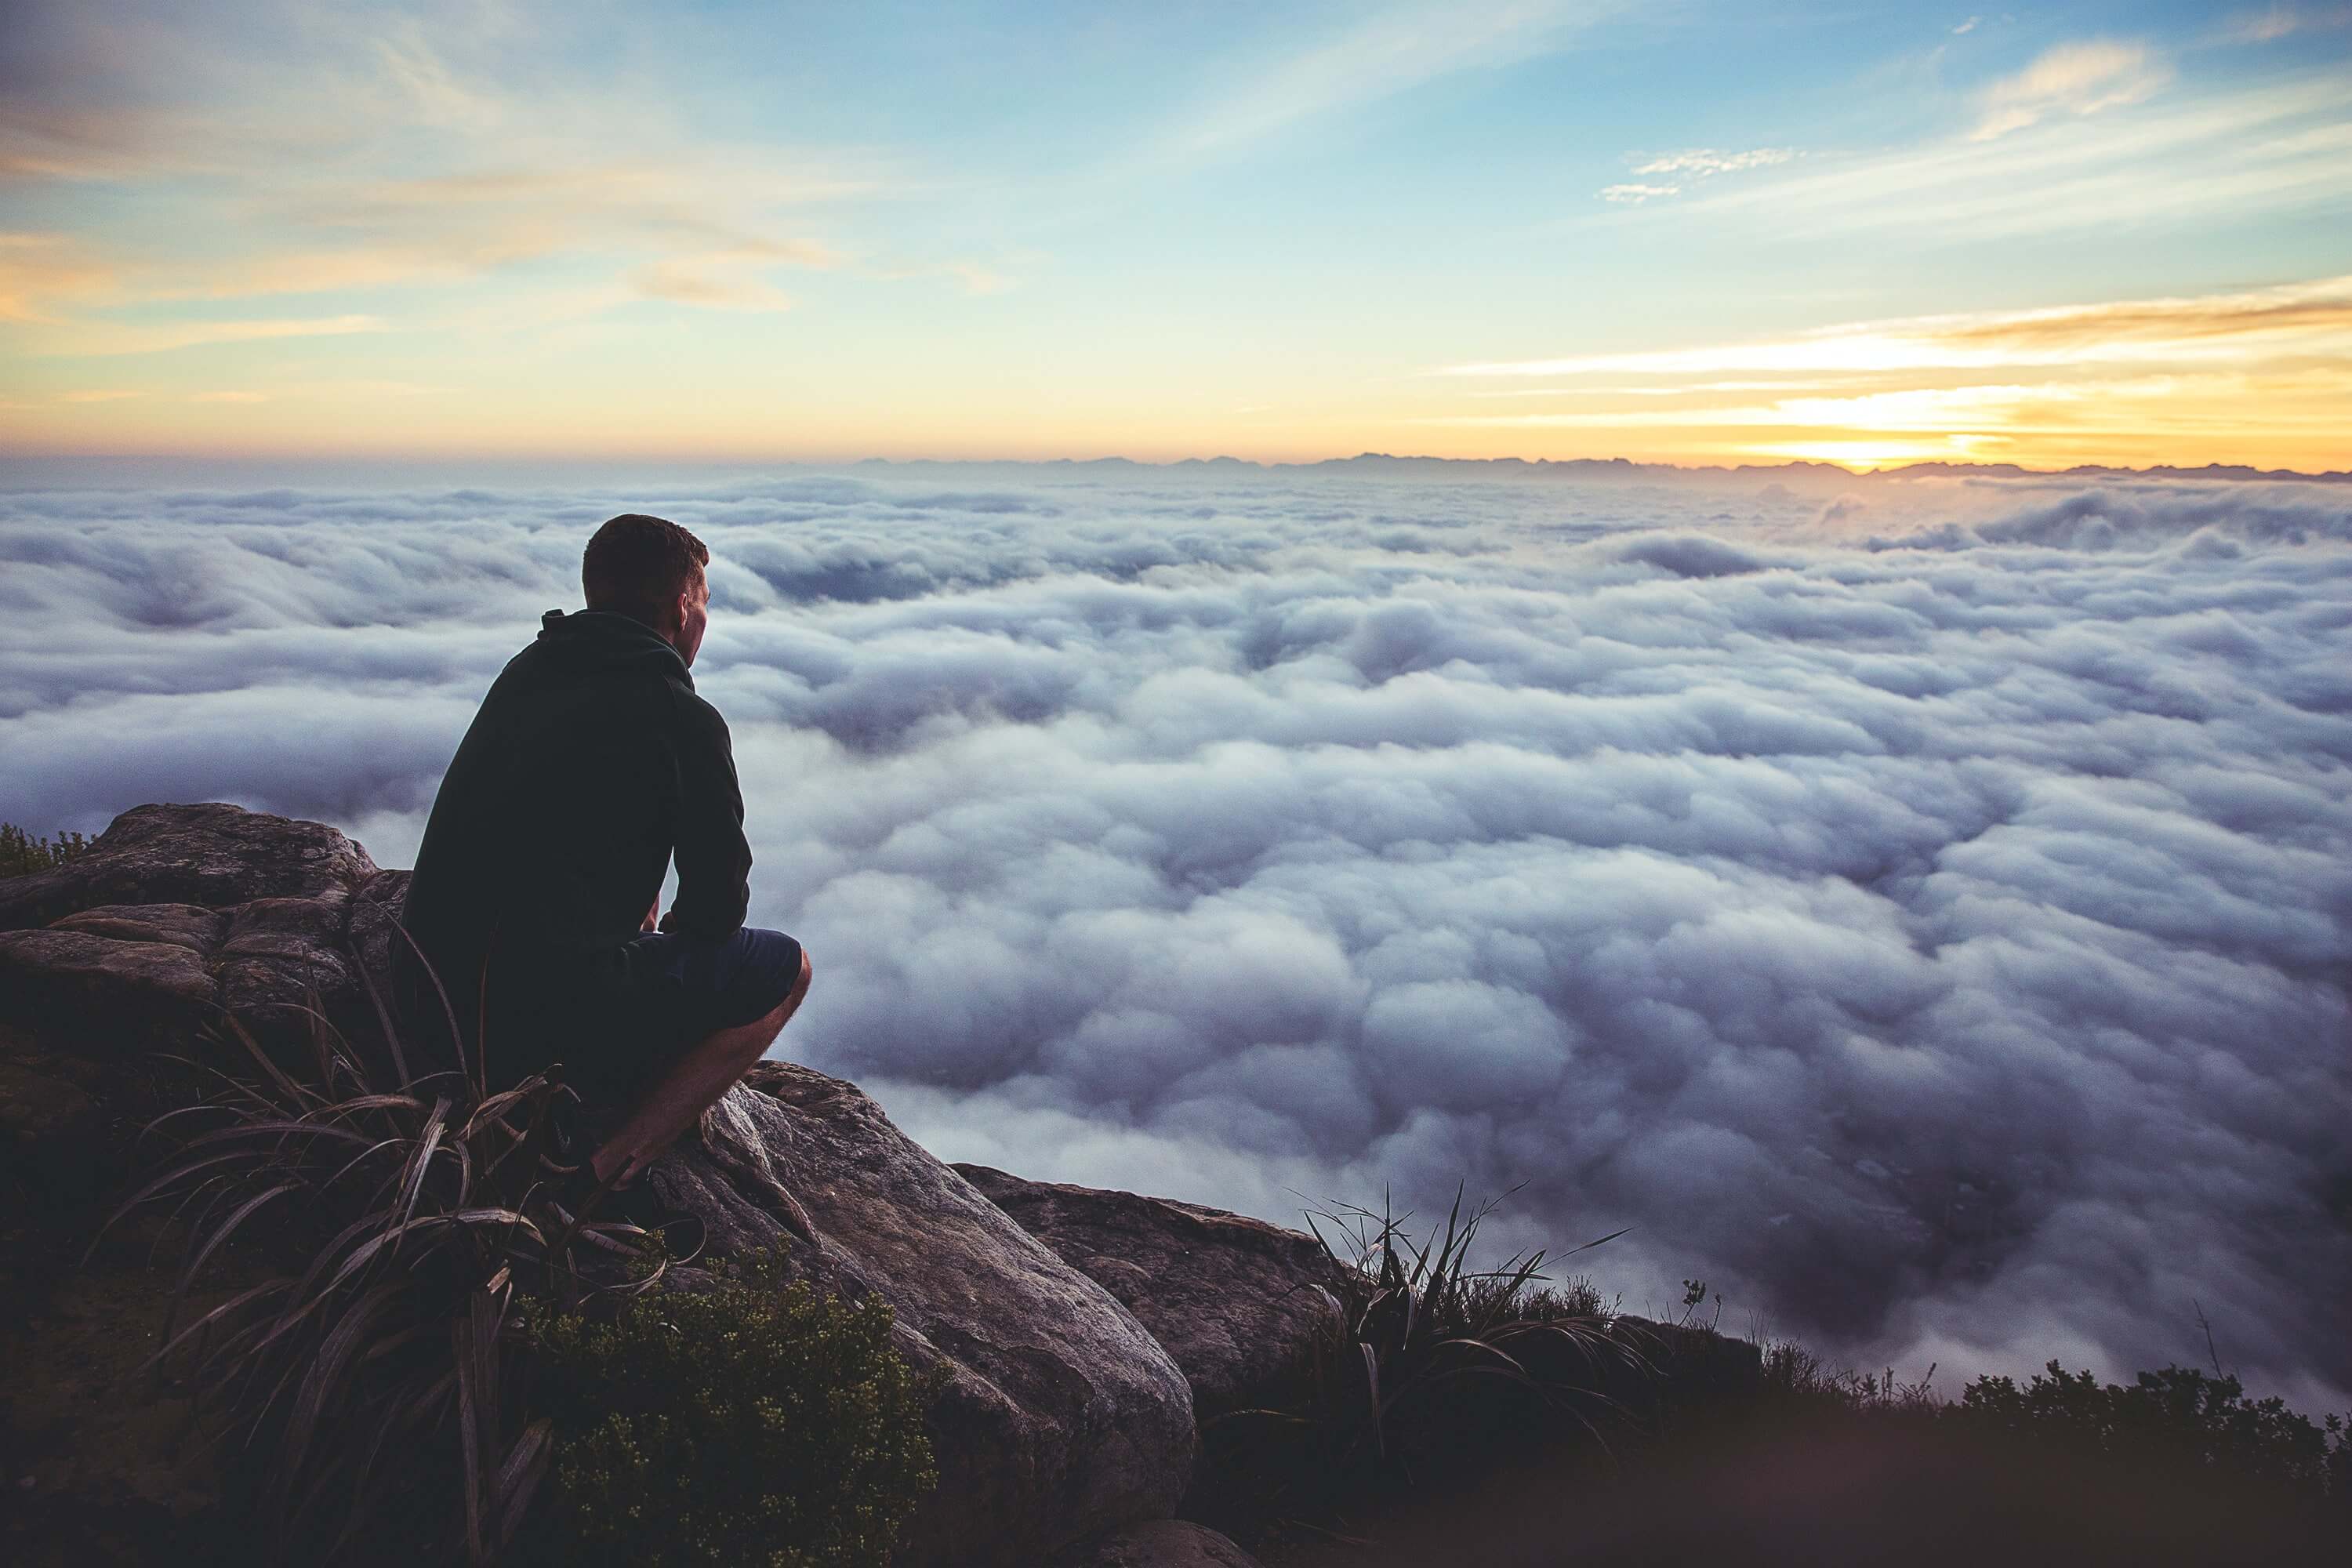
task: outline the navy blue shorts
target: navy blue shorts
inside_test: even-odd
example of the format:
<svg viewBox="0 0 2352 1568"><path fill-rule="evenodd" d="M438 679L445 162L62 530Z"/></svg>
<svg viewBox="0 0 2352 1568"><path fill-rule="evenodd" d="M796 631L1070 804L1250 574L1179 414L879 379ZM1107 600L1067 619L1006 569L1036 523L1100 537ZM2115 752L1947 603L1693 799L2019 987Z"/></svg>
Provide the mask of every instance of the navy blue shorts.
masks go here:
<svg viewBox="0 0 2352 1568"><path fill-rule="evenodd" d="M799 981L803 950L796 939L776 931L744 926L719 942L681 934L649 932L630 940L622 950L630 984L641 1002L678 1019L687 1027L688 1045L717 1030L752 1023L781 1005Z"/></svg>
<svg viewBox="0 0 2352 1568"><path fill-rule="evenodd" d="M679 1055L714 1032L751 1023L781 1005L799 983L803 953L798 940L777 931L746 927L719 941L676 933L646 932L587 954L569 984L553 973L541 995L555 1005L548 1012L558 1026L541 1037L541 1056L592 1106L612 1107L643 1093Z"/></svg>

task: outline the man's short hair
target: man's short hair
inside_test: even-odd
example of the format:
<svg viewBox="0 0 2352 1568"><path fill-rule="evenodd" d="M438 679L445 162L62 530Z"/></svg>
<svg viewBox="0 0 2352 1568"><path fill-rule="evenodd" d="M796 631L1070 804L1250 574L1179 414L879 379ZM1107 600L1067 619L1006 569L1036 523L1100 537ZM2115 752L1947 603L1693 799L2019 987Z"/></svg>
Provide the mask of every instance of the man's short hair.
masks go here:
<svg viewBox="0 0 2352 1568"><path fill-rule="evenodd" d="M666 606L699 579L709 558L707 547L688 531L665 519L632 513L614 516L600 527L584 550L582 576L586 605L590 610L614 610L652 623L659 621Z"/></svg>

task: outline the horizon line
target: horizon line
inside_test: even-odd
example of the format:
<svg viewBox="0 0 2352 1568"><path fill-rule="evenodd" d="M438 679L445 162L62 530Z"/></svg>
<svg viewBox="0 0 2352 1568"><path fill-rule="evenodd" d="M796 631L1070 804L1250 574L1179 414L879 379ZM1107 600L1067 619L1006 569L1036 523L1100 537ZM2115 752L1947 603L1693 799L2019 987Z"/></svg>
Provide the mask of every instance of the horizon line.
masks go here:
<svg viewBox="0 0 2352 1568"><path fill-rule="evenodd" d="M1117 453L1086 457L1021 458L891 457L876 454L855 458L615 455L559 453L168 452L0 452L0 472L17 466L121 463L241 466L348 464L371 466L436 465L455 468L569 463L601 468L625 467L726 468L986 467L1034 468L1131 467L1150 468L1244 468L1267 472L1381 464L1534 470L1576 469L1707 476L1834 473L1855 479L1937 475L2037 479L2110 475L2131 478L2221 478L2293 482L2352 482L2352 468L2311 471L2211 461L2202 465L2082 463L2042 469L2014 463L1923 459L1860 468L1824 459L1790 458L1776 463L1687 463L1625 458L1453 457L1366 450L1345 456L1274 460L1220 455L1142 459Z"/></svg>

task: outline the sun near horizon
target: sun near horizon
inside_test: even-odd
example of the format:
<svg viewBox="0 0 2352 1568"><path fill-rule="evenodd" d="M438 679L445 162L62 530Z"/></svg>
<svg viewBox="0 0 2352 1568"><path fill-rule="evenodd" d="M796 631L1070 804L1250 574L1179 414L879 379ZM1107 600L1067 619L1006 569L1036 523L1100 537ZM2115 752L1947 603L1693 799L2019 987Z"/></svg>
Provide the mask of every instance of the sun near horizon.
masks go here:
<svg viewBox="0 0 2352 1568"><path fill-rule="evenodd" d="M564 455L677 461L1234 457L1310 462L1371 449L1452 457L1740 463L2352 467L2352 13L2340 6L2054 5L2002 13L1529 4L1464 17L1440 5L1178 8L1150 15L1011 6L906 19L697 5L642 17L527 5L417 4L331 15L261 0L186 14L170 6L20 7L0 67L0 454L459 458Z"/></svg>

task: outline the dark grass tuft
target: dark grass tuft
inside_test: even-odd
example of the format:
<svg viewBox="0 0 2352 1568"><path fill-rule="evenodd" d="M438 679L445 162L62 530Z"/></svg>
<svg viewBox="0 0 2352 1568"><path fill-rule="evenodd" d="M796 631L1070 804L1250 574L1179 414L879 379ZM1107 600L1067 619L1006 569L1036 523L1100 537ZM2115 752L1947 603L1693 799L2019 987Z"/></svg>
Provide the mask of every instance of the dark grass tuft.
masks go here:
<svg viewBox="0 0 2352 1568"><path fill-rule="evenodd" d="M217 1031L252 1069L241 1074L185 1063L212 1087L203 1101L161 1117L148 1135L168 1145L159 1171L118 1212L163 1207L184 1241L178 1279L152 1372L177 1376L195 1394L203 1432L221 1447L234 1507L250 1520L268 1552L289 1562L330 1561L359 1540L404 1542L431 1555L486 1564L513 1536L551 1460L549 1423L528 1413L515 1369L521 1292L570 1302L589 1292L645 1289L662 1268L646 1235L628 1226L580 1222L553 1185L574 1173L554 1157L551 1121L566 1089L541 1076L495 1094L464 1069L410 1077L390 1017L377 1006L387 1035L382 1053L354 1050L311 1000L309 1062L284 1066L232 1015ZM184 1302L234 1250L242 1288L192 1319Z"/></svg>
<svg viewBox="0 0 2352 1568"><path fill-rule="evenodd" d="M1308 1349L1288 1401L1228 1413L1203 1425L1201 1475L1188 1510L1252 1539L1294 1532L1343 1533L1354 1514L1401 1491L1449 1482L1489 1461L1496 1451L1570 1431L1598 1438L1594 1415L1607 1404L1591 1373L1631 1354L1607 1334L1608 1316L1589 1280L1551 1281L1544 1251L1516 1256L1489 1269L1471 1266L1478 1234L1500 1199L1467 1210L1459 1192L1444 1222L1416 1240L1406 1215L1342 1205L1309 1211L1308 1225L1341 1268L1339 1309ZM1602 1245L1621 1231L1572 1250Z"/></svg>

